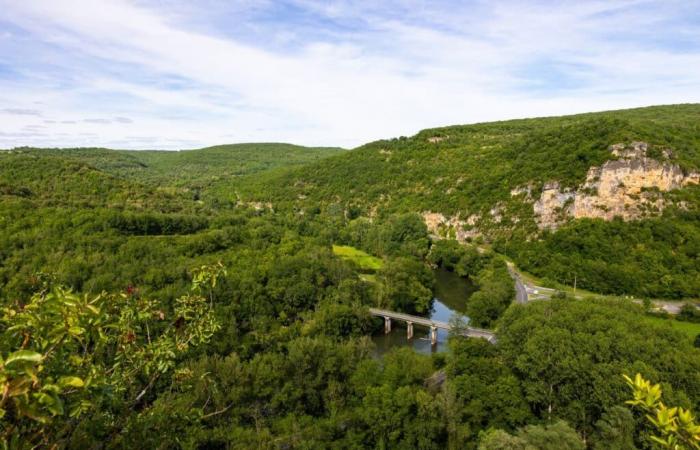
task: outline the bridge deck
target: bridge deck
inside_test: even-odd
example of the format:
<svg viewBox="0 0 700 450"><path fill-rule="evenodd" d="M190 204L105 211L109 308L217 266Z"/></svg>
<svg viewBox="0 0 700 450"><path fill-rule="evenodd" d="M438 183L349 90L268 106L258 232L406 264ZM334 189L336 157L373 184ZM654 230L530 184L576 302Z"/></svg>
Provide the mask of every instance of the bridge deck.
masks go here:
<svg viewBox="0 0 700 450"><path fill-rule="evenodd" d="M449 323L441 321L432 320L432 319L393 311L375 308L369 308L370 313L375 316L382 317L386 317L428 327L434 326L439 329L450 331L452 328ZM468 337L475 337L484 338L490 342L494 342L497 340L494 332L490 330L482 329L467 326L463 334Z"/></svg>

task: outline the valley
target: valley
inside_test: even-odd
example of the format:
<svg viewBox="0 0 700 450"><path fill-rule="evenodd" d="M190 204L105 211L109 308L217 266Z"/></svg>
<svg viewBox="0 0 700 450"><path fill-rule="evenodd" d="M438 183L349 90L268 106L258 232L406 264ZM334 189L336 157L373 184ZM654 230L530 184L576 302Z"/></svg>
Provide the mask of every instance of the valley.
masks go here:
<svg viewBox="0 0 700 450"><path fill-rule="evenodd" d="M0 439L22 439L34 446L91 447L177 448L185 442L192 448L327 448L328 441L340 448L478 448L487 433L525 433L525 429L575 442L576 448L605 448L616 439L650 449L644 417L624 406L633 394L622 375L640 374L662 383L669 402L697 411L700 399L700 316L696 307L700 285L700 189L696 181L700 164L699 105L678 105L580 115L446 127L370 143L351 150L301 147L284 144L240 144L177 152L22 148L0 151L0 375L10 389L0 404L3 419ZM455 313L472 327L488 329L497 339L465 338L463 331L436 330L436 346L431 345L430 330L417 324L409 341L406 316L448 324ZM391 311L395 318L390 334L385 332L385 319L376 311ZM654 301L677 306L672 316L654 309Z"/></svg>

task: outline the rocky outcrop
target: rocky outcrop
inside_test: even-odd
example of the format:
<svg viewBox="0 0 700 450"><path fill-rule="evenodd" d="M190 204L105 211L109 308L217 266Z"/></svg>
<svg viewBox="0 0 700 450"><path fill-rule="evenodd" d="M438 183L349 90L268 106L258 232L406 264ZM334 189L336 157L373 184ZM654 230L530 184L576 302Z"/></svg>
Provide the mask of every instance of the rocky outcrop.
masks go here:
<svg viewBox="0 0 700 450"><path fill-rule="evenodd" d="M559 182L552 182L544 185L541 196L533 205L534 212L538 225L542 229L554 229L568 217L573 214L573 204L575 200L576 193L568 190L561 189Z"/></svg>
<svg viewBox="0 0 700 450"><path fill-rule="evenodd" d="M479 219L479 215L471 215L464 220L460 219L459 215L449 218L440 213L436 213L427 211L422 214L425 223L428 229L429 233L438 238L450 237L455 239L460 242L465 242L475 237L481 235L475 226Z"/></svg>
<svg viewBox="0 0 700 450"><path fill-rule="evenodd" d="M667 150L661 153L663 161L647 157L648 143L634 141L631 145L617 144L610 147L611 153L619 159L608 161L599 167L590 167L585 182L575 190L562 188L557 181L545 184L539 199L533 203L534 213L540 229L554 229L569 218L601 218L607 221L619 216L624 220L632 220L660 213L666 205L661 193L677 189L689 184L698 184L700 177L699 173L684 174L679 166L670 162L671 154ZM522 189L511 192L521 193Z"/></svg>

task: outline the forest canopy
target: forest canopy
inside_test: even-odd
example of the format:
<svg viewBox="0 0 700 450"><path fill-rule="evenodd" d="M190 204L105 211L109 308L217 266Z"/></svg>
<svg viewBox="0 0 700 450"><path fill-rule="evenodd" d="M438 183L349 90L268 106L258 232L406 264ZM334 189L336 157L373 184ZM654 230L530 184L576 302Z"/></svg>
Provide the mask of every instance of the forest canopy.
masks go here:
<svg viewBox="0 0 700 450"><path fill-rule="evenodd" d="M679 192L689 207L637 222L577 220L552 233L532 236L532 221L513 222L504 208L503 228L494 224L491 235L462 242L431 234L421 214L427 210L452 212L510 198L509 190L523 181L556 175L569 184L579 182L589 166L603 161L608 142L642 137L675 147L682 167L697 168L699 137L692 131L700 110L695 104L592 115L483 124L423 131L414 137L371 143L356 150L314 149L266 144L200 150L201 159L190 154L115 152L103 149L17 149L0 155L0 448L461 448L653 449L656 432L642 409L627 404L632 394L623 374L661 384L658 402L700 412L700 348L664 320L649 317L644 305L619 297L566 296L519 306L512 301L515 293L505 256L534 275L600 292L679 298L697 296L699 241L695 190ZM424 316L434 304L435 268L469 279L476 291L466 303L470 324L493 329L496 341L450 336L449 352L424 355L402 347L379 357L370 338L384 323L370 315L368 307L381 307ZM690 323L698 317L691 305L680 314ZM440 135L450 139L425 141Z"/></svg>

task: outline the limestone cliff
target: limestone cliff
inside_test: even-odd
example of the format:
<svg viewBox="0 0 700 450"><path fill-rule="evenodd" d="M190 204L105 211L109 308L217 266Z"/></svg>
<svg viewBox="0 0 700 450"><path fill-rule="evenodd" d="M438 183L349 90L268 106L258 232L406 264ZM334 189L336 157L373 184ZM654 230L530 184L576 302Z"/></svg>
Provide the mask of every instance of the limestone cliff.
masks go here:
<svg viewBox="0 0 700 450"><path fill-rule="evenodd" d="M576 189L563 189L557 181L545 184L538 200L533 203L533 210L540 229L555 229L558 225L571 218L600 218L608 220L618 216L625 220L631 220L657 214L663 210L665 203L661 193L682 187L689 184L697 184L700 180L700 173L684 174L679 166L670 162L671 154L666 151L662 153L662 162L647 156L648 144L644 142L634 142L628 145L617 144L610 147L611 152L617 159L607 161L601 167L590 167L584 183ZM519 194L522 190L513 190Z"/></svg>
<svg viewBox="0 0 700 450"><path fill-rule="evenodd" d="M479 218L477 215L471 215L465 220L460 219L459 215L449 218L440 213L428 212L422 214L429 232L436 237L440 238L447 237L453 238L460 242L465 242L469 239L477 236L480 234L475 226Z"/></svg>

